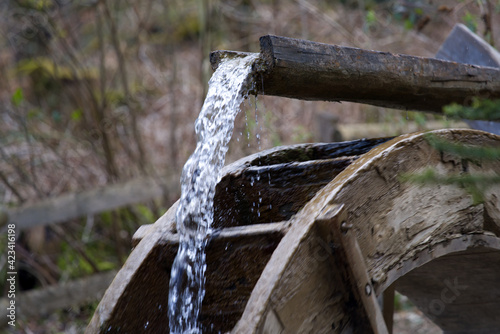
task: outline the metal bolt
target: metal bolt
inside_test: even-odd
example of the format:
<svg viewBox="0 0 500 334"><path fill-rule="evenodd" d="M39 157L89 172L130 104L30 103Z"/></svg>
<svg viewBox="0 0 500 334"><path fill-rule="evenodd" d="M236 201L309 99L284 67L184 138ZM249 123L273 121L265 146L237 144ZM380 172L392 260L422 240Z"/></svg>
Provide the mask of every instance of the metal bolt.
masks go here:
<svg viewBox="0 0 500 334"><path fill-rule="evenodd" d="M372 288L370 284L368 282L365 286L365 292L367 296L370 296L372 292Z"/></svg>
<svg viewBox="0 0 500 334"><path fill-rule="evenodd" d="M347 222L345 221L343 221L340 226L340 229L342 233L346 234L353 226L352 224L347 224Z"/></svg>

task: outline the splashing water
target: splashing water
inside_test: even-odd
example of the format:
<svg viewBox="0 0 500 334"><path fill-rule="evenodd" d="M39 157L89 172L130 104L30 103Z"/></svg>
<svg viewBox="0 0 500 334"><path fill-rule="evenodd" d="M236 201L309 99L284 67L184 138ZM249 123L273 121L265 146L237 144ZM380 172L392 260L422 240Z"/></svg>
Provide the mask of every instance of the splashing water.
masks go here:
<svg viewBox="0 0 500 334"><path fill-rule="evenodd" d="M251 55L244 58L237 58L229 59L221 63L209 82L209 89L203 106L199 116L195 123L195 129L197 136L197 145L195 150L184 166L181 179L181 198L176 214L176 219L179 236L179 249L173 264L171 273L169 297L169 321L171 334L201 333L201 327L197 320L204 295L204 286L206 266L206 260L205 249L210 235L214 212L213 205L216 185L221 177L220 172L223 166L228 148L228 144L233 132L234 120L247 93L250 83L251 64L257 59L257 55Z"/></svg>

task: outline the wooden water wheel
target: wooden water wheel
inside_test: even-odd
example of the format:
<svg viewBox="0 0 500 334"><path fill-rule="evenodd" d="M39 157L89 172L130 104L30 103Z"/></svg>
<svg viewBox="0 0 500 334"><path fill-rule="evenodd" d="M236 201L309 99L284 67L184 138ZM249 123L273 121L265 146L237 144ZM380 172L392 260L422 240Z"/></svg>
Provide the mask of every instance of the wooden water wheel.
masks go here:
<svg viewBox="0 0 500 334"><path fill-rule="evenodd" d="M417 174L431 169L442 176L478 174L500 175L500 161L476 162L434 149L426 139L429 134L417 133L392 139L366 140L342 143L301 145L270 150L239 161L227 167L217 188L215 215L216 230L207 249L207 289L201 316L204 332L263 333L385 333L392 314L391 302L382 310L375 298L395 289L406 295L427 315L447 333L490 333L500 331L500 287L500 185L495 185L484 189L484 202L476 205L467 191L457 186L441 184L424 185L403 181L402 175ZM152 226L142 227L135 236L136 247L103 298L88 328L87 333L132 333L168 331L167 303L170 268L177 249L177 237L174 225L175 205ZM500 147L500 137L476 130L439 130L431 133L434 137L465 145Z"/></svg>
<svg viewBox="0 0 500 334"><path fill-rule="evenodd" d="M446 333L500 333L500 184L482 188L483 201L477 204L465 189L451 184L437 183L425 185L404 181L404 177L430 171L442 178L473 175L500 176L500 160L479 161L435 149L429 142L429 136L464 146L500 148L500 137L476 130L440 130L429 133L410 134L393 139L376 139L330 144L307 144L272 149L243 159L226 167L216 190L214 231L207 249L206 293L200 317L204 333L391 333L394 289L404 294ZM484 67L438 60L341 47L274 36L261 37L261 61L255 64L255 73L260 75L256 89L259 93L313 100L344 100L398 108L440 112L442 106L452 102L467 103L475 96L500 97L499 70L491 67L500 64L500 56L462 27L457 27L438 54L439 58L489 66ZM170 270L179 243L174 221L175 205L153 225L141 227L134 236L135 248L102 299L86 333L168 333L167 305ZM450 51L461 39L468 42L465 54ZM220 59L235 52L214 52L211 57L214 68ZM381 307L376 298L384 296Z"/></svg>

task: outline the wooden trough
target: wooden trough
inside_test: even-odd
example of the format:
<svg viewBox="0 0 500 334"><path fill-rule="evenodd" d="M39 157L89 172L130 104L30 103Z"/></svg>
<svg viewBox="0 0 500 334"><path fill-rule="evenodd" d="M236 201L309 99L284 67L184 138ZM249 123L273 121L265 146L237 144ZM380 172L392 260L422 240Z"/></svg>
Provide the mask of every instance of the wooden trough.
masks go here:
<svg viewBox="0 0 500 334"><path fill-rule="evenodd" d="M428 138L474 147L500 147L500 137L478 130L437 130L432 132L410 134L394 138L368 139L339 143L298 145L273 149L245 158L226 167L216 190L215 205L215 231L207 248L206 292L200 318L204 333L388 333L392 331L393 294L396 289L406 295L446 333L500 333L500 184L484 188L484 201L477 205L465 189L451 184L423 185L405 181L404 175L414 175L431 170L443 177L474 175L500 176L500 160L477 161L435 149ZM402 108L411 108L438 112L443 105L453 101L466 104L472 96L500 97L500 73L498 69L406 56L401 56L267 36L262 39L261 62L256 65L255 74L262 77L257 92L304 99L346 100ZM153 225L141 227L134 236L134 249L100 303L85 333L166 333L169 328L167 312L170 271L177 250L178 236L175 229L175 205ZM232 54L217 52L211 57L215 66L220 58ZM394 60L406 69L406 73L394 73ZM385 88L393 80L400 80L384 96ZM383 296L385 300L382 307L376 299Z"/></svg>
<svg viewBox="0 0 500 334"><path fill-rule="evenodd" d="M254 66L256 89L254 93L308 100L339 101L348 101L406 110L428 111L438 113L442 113L442 107L454 102L467 105L471 102L473 97L481 97L495 99L500 98L500 68L472 65L434 58L427 58L332 45L284 37L268 35L260 38L261 47L260 60ZM211 54L212 67L216 69L221 59L226 57L243 56L247 54L231 51L216 51ZM442 58L450 55L443 54Z"/></svg>

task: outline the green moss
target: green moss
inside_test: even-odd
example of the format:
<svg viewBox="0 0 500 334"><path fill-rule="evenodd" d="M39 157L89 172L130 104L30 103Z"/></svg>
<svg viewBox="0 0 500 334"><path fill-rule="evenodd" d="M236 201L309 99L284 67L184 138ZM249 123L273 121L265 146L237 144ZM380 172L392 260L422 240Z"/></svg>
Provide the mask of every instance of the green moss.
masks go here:
<svg viewBox="0 0 500 334"><path fill-rule="evenodd" d="M444 107L443 110L446 116L454 118L462 118L473 120L488 120L492 121L496 120L500 120L500 99L493 100L487 99L482 99L474 97L470 106L466 106L460 105L455 103Z"/></svg>

